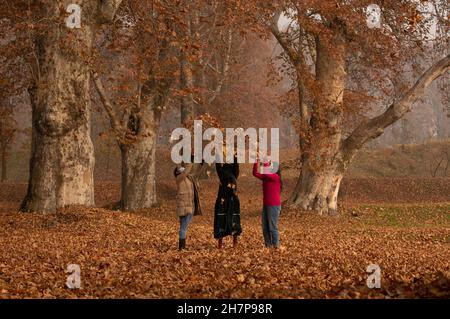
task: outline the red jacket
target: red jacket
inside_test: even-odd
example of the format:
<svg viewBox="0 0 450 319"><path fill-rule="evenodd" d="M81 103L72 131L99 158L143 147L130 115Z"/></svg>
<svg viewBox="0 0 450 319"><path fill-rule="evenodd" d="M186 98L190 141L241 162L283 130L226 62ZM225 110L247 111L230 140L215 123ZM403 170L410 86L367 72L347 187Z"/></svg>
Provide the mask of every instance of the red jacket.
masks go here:
<svg viewBox="0 0 450 319"><path fill-rule="evenodd" d="M259 165L259 160L253 165L253 175L259 179L263 181L263 200L264 206L281 206L281 183L279 175L275 173L271 173L263 174L258 171ZM264 168L268 167L268 163L264 163Z"/></svg>

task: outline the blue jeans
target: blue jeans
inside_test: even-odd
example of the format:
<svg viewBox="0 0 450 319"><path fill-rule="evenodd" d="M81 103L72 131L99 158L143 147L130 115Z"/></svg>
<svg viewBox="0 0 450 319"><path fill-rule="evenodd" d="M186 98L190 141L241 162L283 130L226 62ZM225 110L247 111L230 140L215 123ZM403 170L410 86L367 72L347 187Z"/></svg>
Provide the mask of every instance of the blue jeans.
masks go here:
<svg viewBox="0 0 450 319"><path fill-rule="evenodd" d="M262 214L262 222L263 234L266 247L273 247L271 246L279 247L279 239L278 222L281 209L281 206L264 206Z"/></svg>
<svg viewBox="0 0 450 319"><path fill-rule="evenodd" d="M180 224L179 239L186 239L187 231L188 226L192 219L193 215L194 214L188 214L188 215L180 217Z"/></svg>

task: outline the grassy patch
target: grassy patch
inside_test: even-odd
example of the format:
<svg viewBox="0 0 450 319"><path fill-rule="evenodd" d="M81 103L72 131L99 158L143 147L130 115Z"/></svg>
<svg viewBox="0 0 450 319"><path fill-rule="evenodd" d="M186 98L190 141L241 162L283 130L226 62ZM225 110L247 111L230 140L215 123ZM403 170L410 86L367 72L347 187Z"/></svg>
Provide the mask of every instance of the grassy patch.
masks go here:
<svg viewBox="0 0 450 319"><path fill-rule="evenodd" d="M445 203L443 204L407 204L363 205L358 206L354 209L361 215L361 222L366 225L375 226L404 227L417 227L421 228L425 227L442 226L446 226L450 227L450 204Z"/></svg>
<svg viewBox="0 0 450 319"><path fill-rule="evenodd" d="M450 169L445 170L445 165L438 166L439 162L445 154L444 153L450 151L450 140L433 141L423 144L399 145L387 149L367 150L361 151L356 157L349 170L349 176L356 177L402 177L406 176L425 177L431 177L435 172L437 177L450 177Z"/></svg>

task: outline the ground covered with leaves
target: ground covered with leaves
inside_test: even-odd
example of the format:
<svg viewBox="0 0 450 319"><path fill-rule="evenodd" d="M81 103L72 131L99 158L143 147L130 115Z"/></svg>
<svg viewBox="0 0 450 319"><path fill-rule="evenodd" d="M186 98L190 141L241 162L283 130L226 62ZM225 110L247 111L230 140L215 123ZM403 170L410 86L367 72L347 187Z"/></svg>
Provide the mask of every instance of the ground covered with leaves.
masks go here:
<svg viewBox="0 0 450 319"><path fill-rule="evenodd" d="M394 298L415 297L450 298L450 203L429 201L411 193L411 200L392 203L359 200L367 196L358 193L358 181L347 181L339 216L317 216L294 210L283 209L280 222L282 250L269 250L263 247L260 218L260 187L253 179L243 176L240 189L243 233L238 248L233 249L229 238L223 250L218 250L212 234L215 181L202 182L205 215L194 218L188 232L187 251L177 252L178 223L175 215L174 186L171 181L159 185L161 206L137 213L124 213L105 208L71 208L56 214L23 214L15 212L25 185L5 185L0 192L0 298L113 298L329 298ZM98 186L98 203L107 207L117 198L119 187L114 183L105 183ZM81 269L81 289L71 290L66 287L68 264L79 264ZM369 289L366 284L367 276L366 269L369 264L378 264L381 270L381 289ZM435 190L450 199L448 188ZM382 189L380 179L372 187ZM291 188L293 181L287 181L287 187ZM359 185L367 188L367 180ZM391 197L392 190L385 193Z"/></svg>

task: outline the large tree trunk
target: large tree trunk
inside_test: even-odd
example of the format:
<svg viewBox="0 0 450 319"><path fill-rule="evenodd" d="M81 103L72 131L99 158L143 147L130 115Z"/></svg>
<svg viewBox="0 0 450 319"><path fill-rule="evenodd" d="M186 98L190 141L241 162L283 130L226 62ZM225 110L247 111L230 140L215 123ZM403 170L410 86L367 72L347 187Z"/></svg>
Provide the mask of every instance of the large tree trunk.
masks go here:
<svg viewBox="0 0 450 319"><path fill-rule="evenodd" d="M343 94L345 87L346 77L345 56L346 52L345 39L340 30L336 30L331 40L324 40L318 37L316 47L317 51L316 72L316 80L320 88L321 93L315 100L311 115L309 137L302 145L302 154L301 158L302 164L301 173L295 189L289 201L291 205L307 210L313 210L321 214L329 212L334 214L337 210L337 196L343 172L340 156L340 150L342 134L343 110ZM301 112L305 113L301 102Z"/></svg>
<svg viewBox="0 0 450 319"><path fill-rule="evenodd" d="M338 164L333 163L327 167L318 168L311 164L310 160L306 160L303 164L300 176L291 199L292 203L296 206L304 210L312 210L320 214L328 213L333 214L337 212L337 202L339 190L343 174L342 170Z"/></svg>
<svg viewBox="0 0 450 319"><path fill-rule="evenodd" d="M55 1L46 7L45 17L57 21L55 25L49 25L44 35L36 40L39 78L35 87L29 91L32 104L32 149L28 192L22 204L22 211L51 212L68 205L94 205L94 186L93 179L94 161L93 144L90 137L91 128L90 115L91 110L89 89L90 85L90 75L89 68L85 60L89 56L92 46L92 30L88 13L97 10L97 0L83 1L84 24L78 29L70 29L66 27L61 9L68 5L68 1Z"/></svg>
<svg viewBox="0 0 450 319"><path fill-rule="evenodd" d="M161 112L166 102L166 98L171 86L163 82L156 83L151 81L140 87L138 94L139 98L138 107L129 114L126 121L122 122L118 120L112 104L108 97L98 74L94 73L94 83L107 113L110 118L111 126L114 131L121 150L122 161L121 202L121 209L128 211L137 211L152 207L157 203L155 173L157 134L160 122ZM145 103L141 102L143 96Z"/></svg>
<svg viewBox="0 0 450 319"><path fill-rule="evenodd" d="M93 146L90 136L90 124L88 118L83 124L64 134L55 136L47 135L36 128L38 119L33 122L32 152L30 166L30 175L27 195L22 205L22 211L45 212L53 212L60 208L70 205L77 205L94 206L94 192L93 173L94 165ZM35 111L33 116L46 116L46 112L42 113Z"/></svg>
<svg viewBox="0 0 450 319"><path fill-rule="evenodd" d="M111 20L122 0L80 0L76 2L81 8L81 27L71 29L66 24L66 10L73 2L69 0L55 0L44 3L39 21L47 26L35 40L35 51L36 63L34 70L37 85L29 90L32 106L32 145L30 165L30 174L27 194L22 204L21 211L53 212L60 208L70 205L94 206L94 184L93 180L94 162L94 151L91 137L90 72L88 62L92 52L93 30L96 24Z"/></svg>
<svg viewBox="0 0 450 319"><path fill-rule="evenodd" d="M136 211L149 208L155 205L157 201L155 175L156 147L158 120L152 110L146 110L142 109L138 117L138 126L131 128L136 134L136 140L126 144L121 144L122 166L122 194L121 199L122 209L128 211Z"/></svg>

